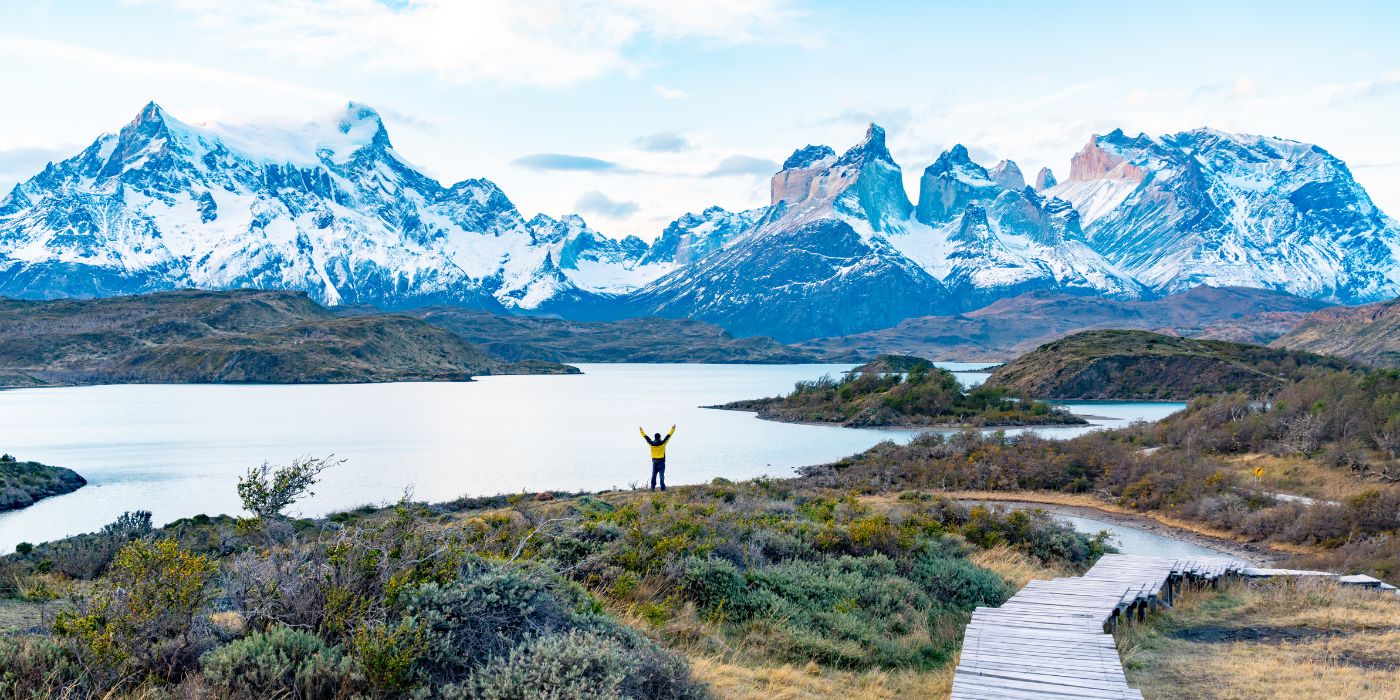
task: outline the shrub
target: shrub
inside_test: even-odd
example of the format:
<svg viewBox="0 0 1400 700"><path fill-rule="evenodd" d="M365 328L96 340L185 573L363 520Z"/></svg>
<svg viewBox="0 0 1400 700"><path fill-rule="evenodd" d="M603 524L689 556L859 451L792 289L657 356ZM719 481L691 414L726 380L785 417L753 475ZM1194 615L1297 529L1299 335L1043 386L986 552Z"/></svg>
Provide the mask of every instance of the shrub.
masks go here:
<svg viewBox="0 0 1400 700"><path fill-rule="evenodd" d="M82 685L83 673L78 661L69 650L46 639L30 637L0 637L0 697L29 700L40 700L44 698L77 696Z"/></svg>
<svg viewBox="0 0 1400 700"><path fill-rule="evenodd" d="M746 615L751 613L747 582L734 564L726 560L715 558L706 559L692 558L686 562L680 586L689 599L693 601L701 608L716 616L733 615Z"/></svg>
<svg viewBox="0 0 1400 700"><path fill-rule="evenodd" d="M301 698L321 698L337 696L346 690L353 671L351 660L343 655L339 647L329 645L313 633L276 626L265 633L255 632L244 638L205 654L201 660L206 679L218 693L229 698L254 700L270 697Z"/></svg>
<svg viewBox="0 0 1400 700"><path fill-rule="evenodd" d="M622 697L652 700L703 700L710 697L707 688L691 676L689 667L684 658L666 650L637 631L619 624L608 618L590 615L579 619L580 630L605 637L621 644L637 662L637 669L623 681Z"/></svg>
<svg viewBox="0 0 1400 700"><path fill-rule="evenodd" d="M396 624L370 623L358 627L349 641L357 671L369 687L372 697L392 696L418 686L421 674L419 663L428 648L425 633L410 620L403 620Z"/></svg>
<svg viewBox="0 0 1400 700"><path fill-rule="evenodd" d="M570 613L543 582L512 571L487 569L468 573L461 579L445 585L430 583L407 595L405 610L425 631L428 641L423 663L431 676L444 681L461 677L490 660L506 654L523 640L564 630L570 626Z"/></svg>
<svg viewBox="0 0 1400 700"><path fill-rule="evenodd" d="M1016 590L993 572L976 566L966 559L943 556L933 553L926 553L916 561L911 578L922 587L935 603L956 610L971 610L979 606L997 606L1004 603Z"/></svg>
<svg viewBox="0 0 1400 700"><path fill-rule="evenodd" d="M597 634L575 631L564 635L550 635L517 647L508 657L494 661L473 677L469 685L468 696L482 700L614 700L625 696L622 689L628 678L639 670L640 663L619 642Z"/></svg>
<svg viewBox="0 0 1400 700"><path fill-rule="evenodd" d="M73 650L86 669L99 679L113 685L120 678L152 674L169 679L178 678L199 652L195 623L209 602L209 583L218 567L206 557L180 548L172 539L150 543L136 539L118 552L106 577L97 582L90 597L78 600L75 608L57 613L53 632L71 641Z"/></svg>
<svg viewBox="0 0 1400 700"><path fill-rule="evenodd" d="M117 552L128 542L149 536L153 532L152 515L149 511L133 511L125 513L96 533L78 536L47 547L45 553L53 568L71 577L85 580L95 578L107 570Z"/></svg>
<svg viewBox="0 0 1400 700"><path fill-rule="evenodd" d="M21 542L16 545L16 553L22 556L30 554L33 551L34 547L30 542Z"/></svg>

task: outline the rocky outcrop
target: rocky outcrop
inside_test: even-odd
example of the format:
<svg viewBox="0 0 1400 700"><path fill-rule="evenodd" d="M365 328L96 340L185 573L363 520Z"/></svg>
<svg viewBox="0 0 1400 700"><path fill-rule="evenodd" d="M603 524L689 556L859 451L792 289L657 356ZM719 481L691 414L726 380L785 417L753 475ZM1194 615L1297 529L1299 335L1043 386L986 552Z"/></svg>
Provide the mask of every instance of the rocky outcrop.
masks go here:
<svg viewBox="0 0 1400 700"><path fill-rule="evenodd" d="M7 454L0 457L0 512L28 507L43 499L73 492L87 484L86 479L70 469L45 465L34 462L19 462Z"/></svg>
<svg viewBox="0 0 1400 700"><path fill-rule="evenodd" d="M1035 180L1034 189L1038 192L1043 191L1058 184L1058 181L1055 177L1051 169L1047 167L1042 167L1038 172Z"/></svg>
<svg viewBox="0 0 1400 700"><path fill-rule="evenodd" d="M1026 187L1025 179L1020 169L1013 161L1007 159L1001 161L988 171L990 178L1001 187L1012 190L1018 191Z"/></svg>
<svg viewBox="0 0 1400 700"><path fill-rule="evenodd" d="M1100 138L1127 140L1121 130L1115 130L1105 138L1095 134L1083 148L1072 157L1068 181L1084 181L1105 179L1126 180L1140 184L1146 173L1144 168L1129 162L1122 156L1100 146ZM1141 142L1146 140L1146 136L1139 136L1136 141Z"/></svg>
<svg viewBox="0 0 1400 700"><path fill-rule="evenodd" d="M934 224L949 221L962 213L969 204L994 198L1001 190L984 168L972 161L966 148L959 144L939 155L935 162L925 169L920 181L920 192L915 212L916 220L926 224Z"/></svg>

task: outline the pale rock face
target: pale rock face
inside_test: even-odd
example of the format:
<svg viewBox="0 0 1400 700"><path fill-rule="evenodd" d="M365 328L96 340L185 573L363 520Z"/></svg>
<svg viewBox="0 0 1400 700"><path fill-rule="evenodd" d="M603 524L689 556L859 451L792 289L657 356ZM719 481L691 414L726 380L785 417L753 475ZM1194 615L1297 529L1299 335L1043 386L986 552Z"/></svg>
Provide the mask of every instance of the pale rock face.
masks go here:
<svg viewBox="0 0 1400 700"><path fill-rule="evenodd" d="M830 148L809 146L793 154L786 163L794 167L778 172L772 179L772 209L783 208L782 218L790 226L836 216L862 221L873 231L886 231L902 227L913 209L903 188L901 171L886 148L884 129L872 123L861 142L834 159Z"/></svg>
<svg viewBox="0 0 1400 700"><path fill-rule="evenodd" d="M1050 168L1043 166L1037 174L1034 188L1037 192L1041 192L1058 184L1058 182Z"/></svg>
<svg viewBox="0 0 1400 700"><path fill-rule="evenodd" d="M1027 186L1024 177L1018 166L1010 159L1001 161L989 171L989 176L995 183L1004 188L1014 190L1021 190Z"/></svg>
<svg viewBox="0 0 1400 700"><path fill-rule="evenodd" d="M791 203L802 202L813 196L811 189L812 181L828 167L837 158L834 150L827 146L817 146L809 145L794 152L783 164L783 169L772 177L770 205L775 206L784 201Z"/></svg>
<svg viewBox="0 0 1400 700"><path fill-rule="evenodd" d="M915 219L928 227L927 233L888 237L890 242L941 280L962 309L974 309L1001 298L1039 289L1137 299L1143 292L1141 285L1085 245L1077 211L1065 200L1042 196L1026 186L1008 161L1000 165L998 177L1017 188L1002 186L991 173L972 161L964 147L954 146L924 171Z"/></svg>
<svg viewBox="0 0 1400 700"><path fill-rule="evenodd" d="M1084 147L1072 157L1069 181L1112 180L1127 180L1137 183L1142 182L1145 172L1143 168L1128 161L1116 152L1103 148L1100 144L1100 136L1094 135ZM1120 129L1103 138L1116 138L1128 144ZM1139 135L1138 140L1146 139L1145 135Z"/></svg>

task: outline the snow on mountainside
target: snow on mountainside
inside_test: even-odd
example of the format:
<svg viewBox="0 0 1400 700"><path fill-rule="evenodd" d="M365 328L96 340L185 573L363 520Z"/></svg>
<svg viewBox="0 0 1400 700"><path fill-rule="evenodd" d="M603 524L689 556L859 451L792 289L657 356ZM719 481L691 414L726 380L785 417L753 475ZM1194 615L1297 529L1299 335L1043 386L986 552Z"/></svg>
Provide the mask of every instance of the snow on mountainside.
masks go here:
<svg viewBox="0 0 1400 700"><path fill-rule="evenodd" d="M1098 135L1074 157L1064 182L1042 168L1030 187L1017 164L1007 159L988 170L955 145L922 172L917 200L911 202L880 127L871 124L862 141L841 154L826 146L799 147L770 180L770 205L736 213L715 206L674 220L653 243L604 236L575 215L525 219L496 184L476 178L445 187L401 158L374 110L354 102L328 121L295 128L196 126L178 121L152 102L128 125L19 185L0 202L0 295L33 298L125 294L186 287L305 290L320 302L401 308L438 304L586 318L656 315L711 320L734 332L792 339L839 335L891 326L911 316L972 310L1031 290L1132 300L1208 285L1262 288L1348 304L1400 294L1400 227L1376 208L1343 163L1315 145L1201 129L1163 137Z"/></svg>
<svg viewBox="0 0 1400 700"><path fill-rule="evenodd" d="M919 202L904 235L889 235L890 242L946 285L962 309L972 309L1031 290L1051 290L1129 299L1142 297L1142 286L1085 244L1077 211L1065 200L1044 197L1026 185L1016 163L1004 159L991 172L972 161L966 148L958 145L940 155L921 177Z"/></svg>
<svg viewBox="0 0 1400 700"><path fill-rule="evenodd" d="M1079 210L1089 245L1158 293L1170 293L1203 284L1267 288L1340 303L1358 303L1393 297L1400 292L1400 226L1377 209L1341 161L1317 146L1282 139L1199 129L1161 137L1127 136L1120 130L1094 138L1073 158L1070 178L1045 192L1069 201Z"/></svg>
<svg viewBox="0 0 1400 700"><path fill-rule="evenodd" d="M885 147L883 130L872 124L864 140L840 156L824 145L800 148L771 180L772 201L753 226L713 252L637 291L625 301L632 314L695 318L715 322L740 335L763 333L784 340L848 333L889 326L908 316L949 311L952 307L945 289L937 280L890 245L884 234L905 229L912 207L902 187L900 171Z"/></svg>
<svg viewBox="0 0 1400 700"><path fill-rule="evenodd" d="M597 235L574 216L561 223L545 218L526 222L503 192L488 180L466 180L447 188L422 174L395 152L378 114L354 102L330 121L294 129L192 125L181 122L151 102L117 134L104 135L76 157L51 165L0 201L0 294L31 298L108 295L187 287L216 289L242 287L303 290L326 304L370 303L390 308L445 302L496 309L544 310L557 298L574 304L637 287L663 271L637 269L647 246L635 238L617 242Z"/></svg>
<svg viewBox="0 0 1400 700"><path fill-rule="evenodd" d="M766 209L760 208L734 213L729 212L719 207L709 207L699 214L688 213L670 223L639 261L642 266L685 266L725 246L735 239L753 229Z"/></svg>

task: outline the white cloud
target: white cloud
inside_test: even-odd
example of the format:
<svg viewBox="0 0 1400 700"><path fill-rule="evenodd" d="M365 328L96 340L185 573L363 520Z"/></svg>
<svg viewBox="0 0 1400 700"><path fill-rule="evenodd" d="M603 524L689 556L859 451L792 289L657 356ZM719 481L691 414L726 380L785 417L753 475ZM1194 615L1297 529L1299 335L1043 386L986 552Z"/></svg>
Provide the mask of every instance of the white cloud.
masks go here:
<svg viewBox="0 0 1400 700"><path fill-rule="evenodd" d="M576 202L574 208L577 212L598 214L606 218L615 219L626 219L636 213L640 207L636 202L615 200L600 191L592 190L582 194Z"/></svg>
<svg viewBox="0 0 1400 700"><path fill-rule="evenodd" d="M687 93L683 90L673 88L658 84L653 86L653 91L663 99L672 100L682 99L687 97Z"/></svg>
<svg viewBox="0 0 1400 700"><path fill-rule="evenodd" d="M247 0L213 3L202 0L147 0L169 6L189 16L213 40L238 48L319 64L342 64L394 73L432 72L453 83L491 82L550 86L565 85L613 72L638 72L626 49L644 39L667 41L691 38L723 43L745 42L758 38L768 27L781 26L791 15L784 0L724 0L702 3L681 3L668 0L548 0L528 3L509 0L408 0L391 4L377 0Z"/></svg>
<svg viewBox="0 0 1400 700"><path fill-rule="evenodd" d="M339 96L330 92L280 80L209 67L185 61L144 59L56 40L30 38L0 33L0 55L8 55L21 62L48 62L75 65L98 73L151 80L213 83L278 95L288 95L328 101L339 101Z"/></svg>
<svg viewBox="0 0 1400 700"><path fill-rule="evenodd" d="M1345 83L1328 84L1321 87L1319 91L1335 102L1340 103L1357 100L1380 98L1395 95L1400 95L1400 69L1389 71L1374 79Z"/></svg>

